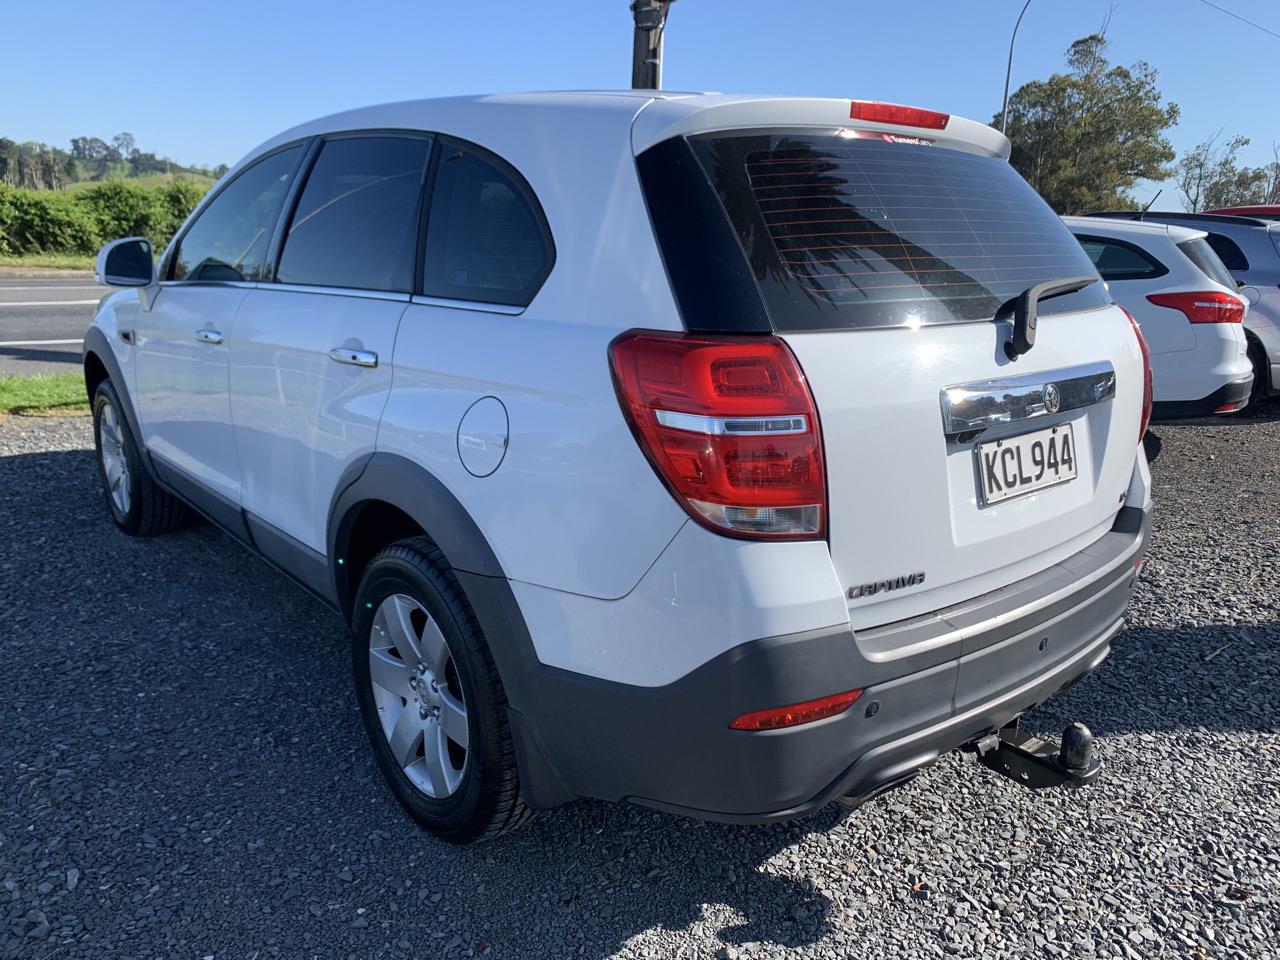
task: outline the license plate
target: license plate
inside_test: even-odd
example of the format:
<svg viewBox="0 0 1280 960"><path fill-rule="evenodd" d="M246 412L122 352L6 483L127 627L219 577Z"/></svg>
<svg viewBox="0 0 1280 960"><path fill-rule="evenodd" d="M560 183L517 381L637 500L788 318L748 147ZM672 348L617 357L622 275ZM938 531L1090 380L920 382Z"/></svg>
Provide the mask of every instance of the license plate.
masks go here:
<svg viewBox="0 0 1280 960"><path fill-rule="evenodd" d="M981 502L985 505L1003 501L1072 480L1077 476L1076 454L1071 423L1065 424L1001 440L979 444L976 451L978 465Z"/></svg>

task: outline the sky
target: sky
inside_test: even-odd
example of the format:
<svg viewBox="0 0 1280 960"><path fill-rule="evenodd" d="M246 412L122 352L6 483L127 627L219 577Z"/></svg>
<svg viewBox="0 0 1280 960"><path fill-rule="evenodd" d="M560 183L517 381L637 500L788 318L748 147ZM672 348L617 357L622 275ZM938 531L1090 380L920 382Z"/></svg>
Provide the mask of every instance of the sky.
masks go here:
<svg viewBox="0 0 1280 960"><path fill-rule="evenodd" d="M300 121L351 107L417 97L530 90L617 88L629 85L632 26L627 0L346 0L224 0L199 6L138 0L122 5L79 0L0 1L0 135L67 147L71 137L131 132L140 148L186 164L232 163L258 143ZM914 104L988 122L1000 108L1009 37L1023 0L676 0L667 25L664 87L671 89L847 97ZM1111 61L1128 64L1143 58L1157 68L1163 95L1182 107L1182 120L1168 135L1179 154L1218 132L1251 137L1241 160L1255 166L1271 159L1271 141L1280 141L1280 110L1276 105L1280 40L1195 0L1031 0L1015 47L1012 86L1065 69L1064 54L1072 40L1098 30L1113 6L1108 32ZM1217 4L1280 34L1280 4L1273 0L1213 0ZM1176 188L1167 183L1159 206L1176 206ZM1143 184L1134 195L1144 203L1156 188Z"/></svg>

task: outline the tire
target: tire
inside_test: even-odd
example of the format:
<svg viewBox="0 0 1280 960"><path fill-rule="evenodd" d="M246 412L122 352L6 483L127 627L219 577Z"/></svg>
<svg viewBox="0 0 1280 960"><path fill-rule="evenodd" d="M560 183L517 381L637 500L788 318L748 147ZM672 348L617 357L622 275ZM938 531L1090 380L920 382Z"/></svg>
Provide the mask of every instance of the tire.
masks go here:
<svg viewBox="0 0 1280 960"><path fill-rule="evenodd" d="M1248 356L1253 368L1254 377L1249 400L1249 407L1268 397L1267 387L1269 378L1267 358L1260 343L1249 337L1248 344Z"/></svg>
<svg viewBox="0 0 1280 960"><path fill-rule="evenodd" d="M521 800L515 753L506 713L506 696L487 643L459 583L438 548L425 536L398 542L376 554L363 573L355 601L352 628L353 673L361 715L380 771L396 798L415 821L447 841L461 844L491 839L526 823L533 815Z"/></svg>
<svg viewBox="0 0 1280 960"><path fill-rule="evenodd" d="M95 389L92 406L96 460L107 508L119 529L131 536L154 536L178 529L190 522L191 514L187 506L156 483L144 465L118 396L110 380L106 378Z"/></svg>

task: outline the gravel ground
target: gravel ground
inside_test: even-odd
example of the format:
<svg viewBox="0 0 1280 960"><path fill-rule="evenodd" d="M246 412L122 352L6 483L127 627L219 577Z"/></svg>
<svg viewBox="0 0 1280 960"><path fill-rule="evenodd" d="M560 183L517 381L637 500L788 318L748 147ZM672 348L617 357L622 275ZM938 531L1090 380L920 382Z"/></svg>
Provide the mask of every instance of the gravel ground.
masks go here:
<svg viewBox="0 0 1280 960"><path fill-rule="evenodd" d="M0 709L0 955L6 958L539 957L1277 956L1280 922L1280 407L1224 425L1158 427L1158 518L1153 553L1124 634L1103 669L1030 719L1046 733L1081 718L1099 734L1107 767L1099 784L1075 793L1026 791L978 768L970 757L950 756L907 787L852 813L834 807L805 822L752 829L701 824L632 808L585 802L556 811L511 837L478 848L454 849L411 826L380 783L350 694L345 629L333 615L209 527L141 543L115 533L98 498L87 418L0 420L0 632L5 638Z"/></svg>

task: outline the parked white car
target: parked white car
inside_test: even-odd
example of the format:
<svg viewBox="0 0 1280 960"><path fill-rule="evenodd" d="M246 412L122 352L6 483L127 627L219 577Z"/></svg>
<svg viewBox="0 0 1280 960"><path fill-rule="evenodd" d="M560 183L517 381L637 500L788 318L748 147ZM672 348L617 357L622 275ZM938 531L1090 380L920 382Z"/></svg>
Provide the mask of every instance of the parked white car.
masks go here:
<svg viewBox="0 0 1280 960"><path fill-rule="evenodd" d="M1154 420L1236 413L1248 405L1255 376L1243 324L1249 304L1238 292L1235 281L1207 241L1205 231L1165 223L1093 217L1065 217L1066 222L1109 287L1117 302L1135 317L1150 347L1154 391Z"/></svg>
<svg viewBox="0 0 1280 960"><path fill-rule="evenodd" d="M126 534L173 530L192 506L338 610L350 622L356 694L378 764L399 801L421 823L456 842L493 836L558 803L589 796L740 823L797 817L838 798L857 803L902 782L947 751L970 745L993 771L1030 785L1089 781L1099 770L1087 729L1073 725L1052 749L1016 730L1017 717L1098 666L1120 628L1146 544L1151 499L1141 440L1152 400L1144 343L1065 226L1008 164L1009 141L986 125L932 111L860 101L627 92L490 96L380 105L306 123L252 150L201 203L154 268L146 240L117 241L99 254L100 278L129 288L104 300L86 335L85 362L107 509Z"/></svg>

